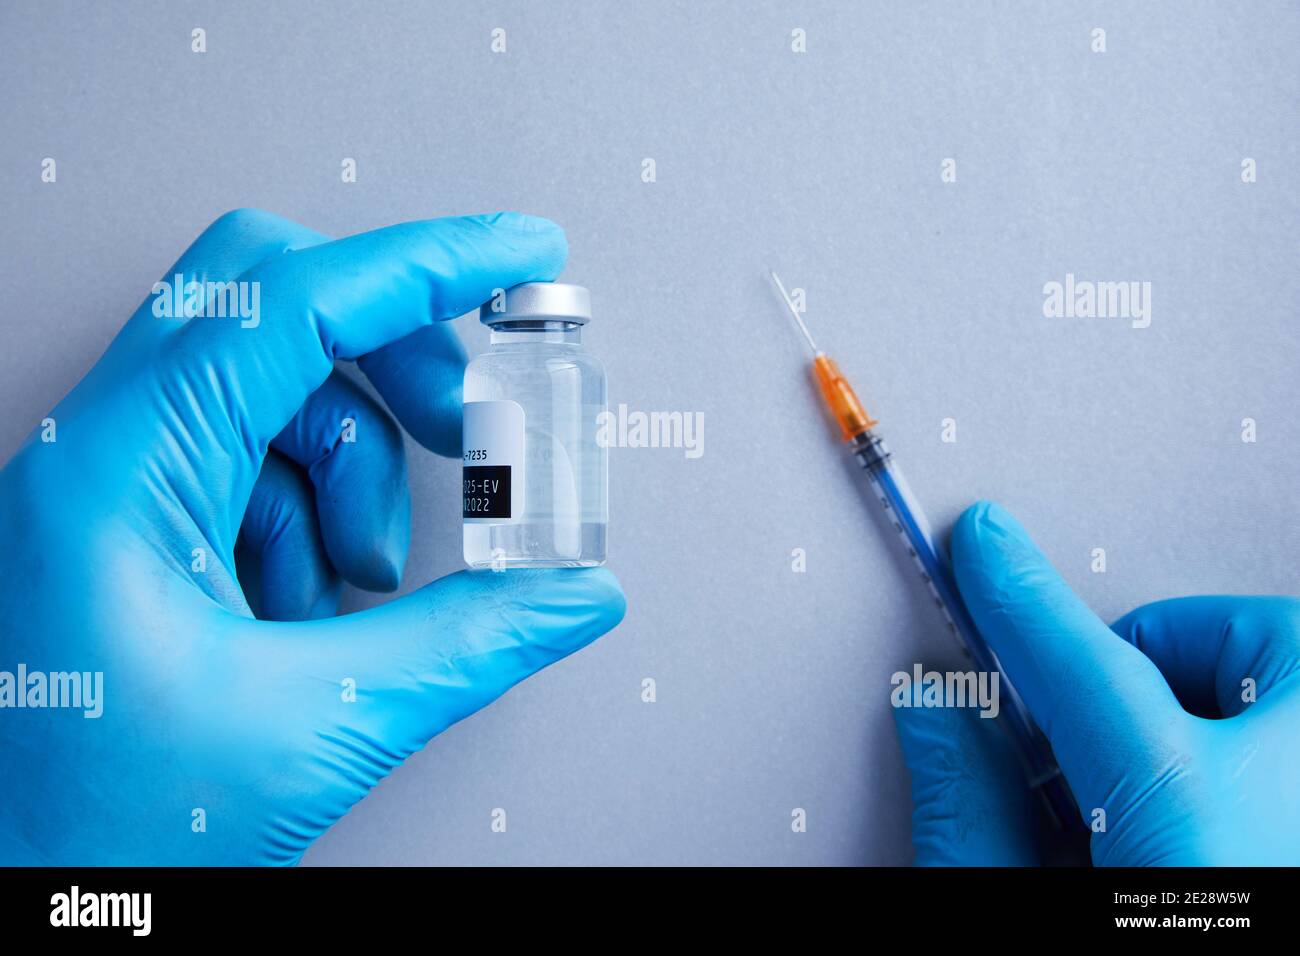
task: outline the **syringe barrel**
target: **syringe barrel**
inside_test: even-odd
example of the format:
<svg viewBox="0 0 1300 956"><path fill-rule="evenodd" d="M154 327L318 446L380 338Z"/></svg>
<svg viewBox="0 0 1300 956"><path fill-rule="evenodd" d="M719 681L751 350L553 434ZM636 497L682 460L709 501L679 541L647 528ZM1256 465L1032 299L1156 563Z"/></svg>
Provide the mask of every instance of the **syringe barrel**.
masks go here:
<svg viewBox="0 0 1300 956"><path fill-rule="evenodd" d="M1082 827L1081 817L1052 753L1048 740L1032 719L1025 704L1000 665L996 655L981 636L960 595L944 550L936 544L921 508L913 496L893 456L880 437L868 429L852 437L850 447L867 474L885 516L904 543L959 646L979 671L998 674L999 694L999 724L1012 736L1031 787L1040 788L1059 826L1068 829Z"/></svg>

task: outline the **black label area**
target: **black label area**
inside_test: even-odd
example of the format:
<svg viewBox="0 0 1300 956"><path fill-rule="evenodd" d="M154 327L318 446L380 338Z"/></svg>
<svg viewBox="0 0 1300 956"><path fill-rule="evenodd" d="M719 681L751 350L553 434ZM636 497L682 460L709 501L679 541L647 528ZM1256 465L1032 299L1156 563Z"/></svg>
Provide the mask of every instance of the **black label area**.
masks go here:
<svg viewBox="0 0 1300 956"><path fill-rule="evenodd" d="M463 518L490 518L511 519L511 465L494 465L490 466L463 466Z"/></svg>

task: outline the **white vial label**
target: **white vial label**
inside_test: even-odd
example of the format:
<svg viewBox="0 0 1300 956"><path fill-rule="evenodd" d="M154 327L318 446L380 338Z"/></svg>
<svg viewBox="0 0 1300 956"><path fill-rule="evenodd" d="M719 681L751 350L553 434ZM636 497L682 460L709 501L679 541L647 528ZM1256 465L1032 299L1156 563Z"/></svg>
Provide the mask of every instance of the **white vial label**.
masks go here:
<svg viewBox="0 0 1300 956"><path fill-rule="evenodd" d="M521 404L508 400L467 402L463 407L463 518L466 523L505 523L519 521L524 513L525 469L525 415Z"/></svg>

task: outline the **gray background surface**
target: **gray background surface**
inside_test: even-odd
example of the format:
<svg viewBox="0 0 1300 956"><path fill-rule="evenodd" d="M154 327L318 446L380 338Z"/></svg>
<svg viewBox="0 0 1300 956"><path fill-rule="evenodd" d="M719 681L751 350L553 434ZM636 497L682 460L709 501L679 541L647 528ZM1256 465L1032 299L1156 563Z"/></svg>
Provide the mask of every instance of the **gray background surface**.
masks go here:
<svg viewBox="0 0 1300 956"><path fill-rule="evenodd" d="M0 459L84 373L156 279L209 220L233 206L259 206L338 235L414 218L515 207L564 224L572 250L567 279L592 287L597 315L585 338L608 367L613 404L705 413L705 456L633 448L613 452L611 561L631 605L621 628L447 732L402 767L310 850L306 863L899 863L910 859L908 790L886 698L891 671L953 657L813 403L799 343L764 282L769 264L807 292L810 324L860 387L939 528L977 497L996 497L1021 517L1068 579L1104 617L1175 593L1300 591L1297 263L1300 9L1295 4L427 3L4 3L0 23ZM459 568L458 465L410 446L415 528L403 591ZM1042 317L1042 284L1065 277L1153 282L1153 323ZM486 345L483 329L459 319L471 352ZM508 809L509 833L490 833L491 808ZM359 183L340 182L341 158L358 159ZM1089 573L1091 548L1107 549L1108 573ZM58 183L39 182L44 156L58 159ZM507 29L508 54L490 53L489 32ZM1243 156L1258 160L1258 183L1239 181ZM208 53L190 53L192 27L207 29ZM791 28L807 29L808 53L790 52ZM808 833L791 833L791 808L808 810ZM1090 52L1090 30L1107 29L1107 53ZM943 158L958 160L958 182L940 183ZM640 702L642 678L657 680L658 703ZM1240 441L1245 416L1258 420L1258 443ZM640 182L642 158L656 159L658 182ZM793 548L807 549L807 573L791 572ZM939 441L945 417L957 420L957 443Z"/></svg>

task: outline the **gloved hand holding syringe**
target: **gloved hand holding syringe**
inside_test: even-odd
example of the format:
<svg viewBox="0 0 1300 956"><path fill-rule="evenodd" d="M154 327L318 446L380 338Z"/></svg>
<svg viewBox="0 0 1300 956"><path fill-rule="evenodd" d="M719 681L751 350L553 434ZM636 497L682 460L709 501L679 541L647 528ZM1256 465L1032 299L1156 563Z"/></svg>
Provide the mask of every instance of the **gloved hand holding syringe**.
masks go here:
<svg viewBox="0 0 1300 956"><path fill-rule="evenodd" d="M995 503L979 502L965 510L952 529L950 563L935 543L871 420L834 364L813 342L784 288L781 293L813 350L814 378L845 439L864 466L889 519L912 552L951 628L978 667L1000 675L1000 720L985 720L968 707L899 707L893 711L912 787L915 861L927 865L1034 865L1076 856L1078 838L1088 837L1090 858L1097 865L1294 865L1300 858L1300 765L1295 728L1300 720L1300 600L1283 596L1198 596L1162 600L1136 608L1107 627L1073 591L1015 518ZM1042 835L1026 782L1043 798L1058 826L1055 834Z"/></svg>
<svg viewBox="0 0 1300 956"><path fill-rule="evenodd" d="M874 429L878 423L870 417L834 361L817 346L795 304L774 271L769 272L813 355L813 371L820 394L851 452L859 459L890 524L896 529L941 612L947 626L975 667L982 672L999 675L1001 725L1013 738L1031 788L1041 792L1056 826L1064 830L1081 830L1083 825L1079 810L1044 735L1034 723L1018 693L1007 678L995 654L980 635L961 598L944 552L936 545L926 519L894 459Z"/></svg>

